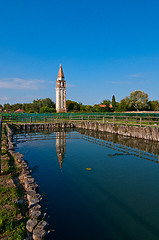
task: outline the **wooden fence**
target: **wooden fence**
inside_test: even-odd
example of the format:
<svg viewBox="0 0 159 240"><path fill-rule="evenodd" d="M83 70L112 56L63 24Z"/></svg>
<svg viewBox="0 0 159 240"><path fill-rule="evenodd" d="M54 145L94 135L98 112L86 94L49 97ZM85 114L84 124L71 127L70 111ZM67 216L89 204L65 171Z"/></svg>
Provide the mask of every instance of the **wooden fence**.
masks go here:
<svg viewBox="0 0 159 240"><path fill-rule="evenodd" d="M140 116L136 115L132 116L126 116L106 115L86 115L80 115L82 116L76 115L68 115L64 116L60 115L49 115L51 116L39 115L38 114L34 116L27 115L13 116L2 116L2 118L3 122L14 123L18 124L23 123L38 123L59 122L66 121L64 122L81 121L89 121L93 122L95 121L101 123L109 123L119 125L134 126L138 126L142 127L147 126L155 127L159 127L159 117L147 116Z"/></svg>

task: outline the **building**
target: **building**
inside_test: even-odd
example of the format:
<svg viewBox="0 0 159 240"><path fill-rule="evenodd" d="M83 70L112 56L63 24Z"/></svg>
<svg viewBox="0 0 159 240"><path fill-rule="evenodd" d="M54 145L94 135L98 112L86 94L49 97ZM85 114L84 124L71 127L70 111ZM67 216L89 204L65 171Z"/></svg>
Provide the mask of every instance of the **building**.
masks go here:
<svg viewBox="0 0 159 240"><path fill-rule="evenodd" d="M105 105L99 104L99 107L105 108L107 106ZM112 108L112 104L109 104L109 108Z"/></svg>
<svg viewBox="0 0 159 240"><path fill-rule="evenodd" d="M16 113L24 113L24 110L20 109L19 109L14 112Z"/></svg>
<svg viewBox="0 0 159 240"><path fill-rule="evenodd" d="M66 108L66 83L64 79L64 76L61 64L60 65L60 66L57 78L56 85L56 109L57 113L63 113L67 111Z"/></svg>

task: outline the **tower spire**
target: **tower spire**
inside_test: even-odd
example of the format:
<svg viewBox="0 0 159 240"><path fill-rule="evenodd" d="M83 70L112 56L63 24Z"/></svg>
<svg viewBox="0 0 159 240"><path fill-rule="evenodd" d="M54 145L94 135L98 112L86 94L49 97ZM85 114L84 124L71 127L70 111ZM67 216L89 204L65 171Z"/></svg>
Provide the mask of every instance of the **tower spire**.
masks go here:
<svg viewBox="0 0 159 240"><path fill-rule="evenodd" d="M57 78L61 78L64 79L63 69L62 68L61 63L60 65Z"/></svg>

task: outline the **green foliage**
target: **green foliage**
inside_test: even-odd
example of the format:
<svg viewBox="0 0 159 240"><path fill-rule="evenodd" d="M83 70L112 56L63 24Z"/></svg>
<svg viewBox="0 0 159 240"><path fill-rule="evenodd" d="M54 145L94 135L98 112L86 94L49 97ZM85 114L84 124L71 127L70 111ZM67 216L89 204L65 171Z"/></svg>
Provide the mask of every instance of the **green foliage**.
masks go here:
<svg viewBox="0 0 159 240"><path fill-rule="evenodd" d="M103 100L100 104L95 104L93 108L94 108L93 111L96 112L111 112L112 111L111 102L110 100L106 99L107 100ZM105 107L101 107L98 105L105 105Z"/></svg>
<svg viewBox="0 0 159 240"><path fill-rule="evenodd" d="M116 105L116 111L120 112L123 111L128 111L129 109L129 98L127 97L123 99L122 99L118 105L117 107Z"/></svg>
<svg viewBox="0 0 159 240"><path fill-rule="evenodd" d="M118 104L118 108L117 105L115 110L120 112L121 111L134 111L138 110L142 111L143 110L147 110L149 109L148 98L148 94L142 91L139 90L135 91L134 91L130 93L130 96L126 97L120 101L119 106Z"/></svg>
<svg viewBox="0 0 159 240"><path fill-rule="evenodd" d="M40 108L40 112L43 113L51 113L55 112L55 109L50 107L44 106Z"/></svg>
<svg viewBox="0 0 159 240"><path fill-rule="evenodd" d="M49 98L44 98L46 99L41 99L33 100L33 103L22 103L24 104L17 103L12 105L8 104L4 104L3 109L4 110L8 112L15 111L18 109L21 109L25 111L23 112L30 113L37 113L41 112L41 107L42 108L45 107L47 107L47 111L45 108L43 109L42 110L44 112L55 112L55 103Z"/></svg>
<svg viewBox="0 0 159 240"><path fill-rule="evenodd" d="M122 99L120 102L116 102L115 96L113 94L111 102L109 99L104 100L99 104L95 104L94 106L88 105L84 105L75 101L67 100L66 103L66 107L68 112L72 112L78 113L76 112L87 113L93 113L93 112L97 113L114 112L114 111L118 112L142 110L159 111L159 101L155 100L151 101L148 102L148 94L142 91L138 90L130 93L130 95ZM55 108L55 104L50 98L47 98L43 99L38 99L33 101L33 103L26 103L22 104L18 103L12 105L8 104L4 104L3 109L9 112L16 111L14 110L20 109L18 108L23 109L25 113L52 113L56 112ZM101 107L98 105L105 105L105 107Z"/></svg>
<svg viewBox="0 0 159 240"><path fill-rule="evenodd" d="M17 103L15 104L13 104L12 107L12 111L15 111L19 109L22 109L23 104Z"/></svg>
<svg viewBox="0 0 159 240"><path fill-rule="evenodd" d="M131 108L135 110L147 110L148 106L148 94L142 91L138 90L136 91L134 91L130 93L129 102L130 100L129 104L130 108Z"/></svg>
<svg viewBox="0 0 159 240"><path fill-rule="evenodd" d="M116 107L116 102L114 94L112 97L112 105L113 111L114 111Z"/></svg>
<svg viewBox="0 0 159 240"><path fill-rule="evenodd" d="M159 101L155 100L151 101L149 101L148 104L151 111L159 111Z"/></svg>
<svg viewBox="0 0 159 240"><path fill-rule="evenodd" d="M12 111L12 106L10 104L6 103L5 105L4 103L3 110L9 111Z"/></svg>
<svg viewBox="0 0 159 240"><path fill-rule="evenodd" d="M78 103L74 101L68 100L66 102L66 107L68 112L71 111L76 111L74 112L79 111L80 111L81 104Z"/></svg>

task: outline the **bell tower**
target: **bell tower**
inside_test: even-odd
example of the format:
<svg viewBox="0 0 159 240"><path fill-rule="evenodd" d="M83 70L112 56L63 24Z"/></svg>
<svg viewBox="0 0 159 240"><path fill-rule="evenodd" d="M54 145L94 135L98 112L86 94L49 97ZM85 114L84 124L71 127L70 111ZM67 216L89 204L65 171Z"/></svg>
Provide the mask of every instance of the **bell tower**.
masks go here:
<svg viewBox="0 0 159 240"><path fill-rule="evenodd" d="M64 79L64 76L61 64L60 65L60 66L57 78L56 85L56 109L57 113L63 113L67 111L66 108L66 83Z"/></svg>

